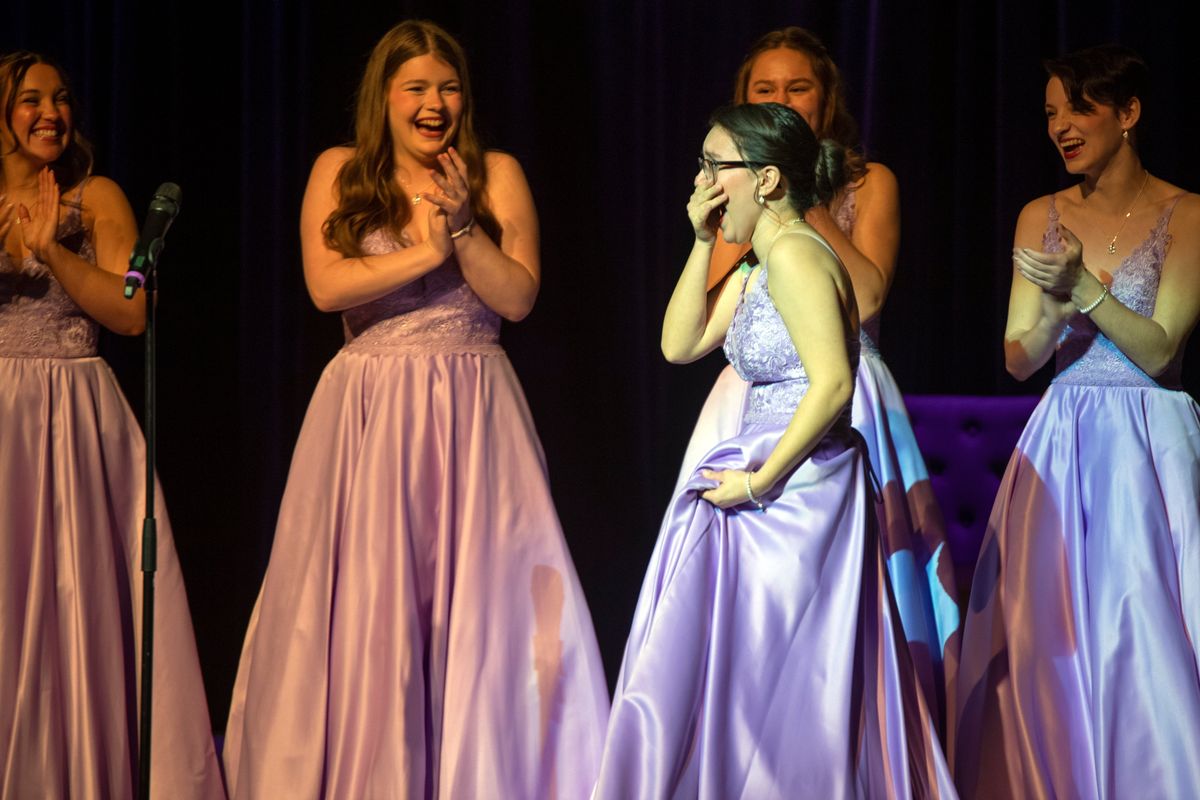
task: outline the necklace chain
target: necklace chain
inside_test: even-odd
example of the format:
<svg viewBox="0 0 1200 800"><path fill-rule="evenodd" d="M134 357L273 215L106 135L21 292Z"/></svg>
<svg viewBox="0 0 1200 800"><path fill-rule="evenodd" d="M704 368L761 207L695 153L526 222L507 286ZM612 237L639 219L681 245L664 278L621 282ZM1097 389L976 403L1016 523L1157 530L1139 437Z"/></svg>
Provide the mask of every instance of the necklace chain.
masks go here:
<svg viewBox="0 0 1200 800"><path fill-rule="evenodd" d="M397 178L406 192L411 192L409 198L412 205L419 205L422 201L421 194L431 187L436 185L435 181L431 179L427 185L418 191L412 192L406 181L397 174Z"/></svg>
<svg viewBox="0 0 1200 800"><path fill-rule="evenodd" d="M1116 244L1118 237L1123 230L1145 189L1148 183L1149 177L1148 170L1145 170L1145 177L1142 184L1129 209L1122 220L1120 226L1111 238L1107 246L1107 252L1114 255L1117 251Z"/></svg>

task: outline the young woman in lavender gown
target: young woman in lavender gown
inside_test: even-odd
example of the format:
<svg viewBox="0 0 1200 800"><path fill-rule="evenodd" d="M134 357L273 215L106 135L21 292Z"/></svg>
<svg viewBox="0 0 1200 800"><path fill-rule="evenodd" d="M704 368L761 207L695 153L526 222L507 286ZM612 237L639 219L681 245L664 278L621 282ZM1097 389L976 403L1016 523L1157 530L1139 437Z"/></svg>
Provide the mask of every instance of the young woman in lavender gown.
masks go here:
<svg viewBox="0 0 1200 800"><path fill-rule="evenodd" d="M123 277L137 233L129 203L115 182L92 174L92 149L77 127L77 110L65 73L48 58L24 51L0 57L0 402L0 680L0 798L133 797L137 790L142 604L141 535L145 503L145 449L141 431L107 364L97 356L98 328L133 336L144 330L145 299L140 290L130 302L123 297ZM150 797L157 798L224 798L183 582L164 505L156 490L158 530Z"/></svg>
<svg viewBox="0 0 1200 800"><path fill-rule="evenodd" d="M225 756L229 791L234 798L325 797L438 797L575 798L586 795L595 777L608 709L607 689L588 611L550 498L543 455L519 383L497 339L501 318L520 320L532 307L540 282L537 217L521 167L510 155L481 149L473 124L469 78L463 50L447 33L431 23L408 21L393 28L377 43L360 85L353 144L321 153L313 168L302 210L301 236L306 284L319 309L341 312L347 341L319 380L297 444L263 586L247 633L229 720Z"/></svg>
<svg viewBox="0 0 1200 800"><path fill-rule="evenodd" d="M943 520L899 389L879 351L880 317L895 273L900 231L899 193L895 175L882 163L866 162L858 150L857 124L847 110L840 73L824 44L810 32L795 26L766 33L752 47L735 76L735 102L786 104L801 115L818 136L839 142L846 150L843 181L831 199L805 211L805 220L831 245L849 274L862 320L861 347L851 421L867 441L870 463L882 487L877 508L889 571L906 638L921 677L922 687L941 727L954 682L961 621L953 565ZM714 445L737 432L747 387L730 365L722 371L702 410L685 455L680 481ZM745 246L726 242L719 233L709 263L708 288L717 293L741 257L748 254Z"/></svg>
<svg viewBox="0 0 1200 800"><path fill-rule="evenodd" d="M1200 198L1148 173L1137 150L1149 74L1142 59L1126 48L1106 44L1049 61L1045 100L1049 138L1076 184L1028 203L1017 221L1005 351L1008 370L1022 380L1055 357L1056 375L1017 443L996 499L976 570L965 627L952 759L960 791L971 797L1194 797L1200 784L1200 407L1181 389L1180 368L1186 342L1200 315Z"/></svg>
<svg viewBox="0 0 1200 800"><path fill-rule="evenodd" d="M832 248L803 216L812 206L829 202L844 184L845 155L839 144L817 139L801 116L781 104L742 104L716 112L687 209L696 239L665 314L661 348L670 362L691 362L721 345L749 389L738 433L709 450L685 480L669 505L639 600L616 690L596 798L952 797L954 793L932 721L895 614L867 471L866 447L849 420L859 348L858 315L852 280ZM750 243L760 266L741 269L710 302L706 279L719 229L728 243Z"/></svg>

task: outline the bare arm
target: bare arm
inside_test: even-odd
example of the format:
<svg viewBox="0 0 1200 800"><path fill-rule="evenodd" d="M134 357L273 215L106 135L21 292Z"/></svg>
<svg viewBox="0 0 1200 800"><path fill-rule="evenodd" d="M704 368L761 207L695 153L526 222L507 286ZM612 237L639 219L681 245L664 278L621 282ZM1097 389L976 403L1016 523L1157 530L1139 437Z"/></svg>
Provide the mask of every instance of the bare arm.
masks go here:
<svg viewBox="0 0 1200 800"><path fill-rule="evenodd" d="M1020 249L1041 249L1043 235L1047 222L1049 198L1043 197L1026 205L1019 216L1014 241L1014 265L1004 343L1006 368L1017 380L1025 380L1047 362L1054 352L1062 332L1075 309L1065 297L1050 294L1024 276L1016 265L1015 254Z"/></svg>
<svg viewBox="0 0 1200 800"><path fill-rule="evenodd" d="M894 173L881 163L869 163L867 174L855 195L857 217L852 236L848 237L837 225L829 209L823 206L811 209L804 217L831 245L845 266L852 282L861 319L871 319L883 308L894 277L900 234L900 212L898 184Z"/></svg>
<svg viewBox="0 0 1200 800"><path fill-rule="evenodd" d="M811 237L793 235L782 238L772 251L768 287L771 298L785 324L808 378L809 386L777 444L765 461L751 474L750 483L755 497L764 494L808 456L836 421L852 397L854 378L849 362L846 302L837 284L838 265L825 248ZM709 473L705 476L717 479L722 483L702 496L723 508L746 502L746 471L728 470L721 473Z"/></svg>
<svg viewBox="0 0 1200 800"><path fill-rule="evenodd" d="M56 237L61 211L59 189L48 169L39 174L39 198L32 209L18 208L18 218L25 246L34 256L47 265L67 293L85 313L113 332L126 335L139 335L145 328L144 294L139 290L131 301L124 298L124 276L137 235L133 213L121 189L109 179L97 177L87 182L81 195L86 225L90 222L89 235L96 253L96 264L92 264L58 242Z"/></svg>
<svg viewBox="0 0 1200 800"><path fill-rule="evenodd" d="M317 307L323 311L337 311L356 306L381 297L437 268L448 258L452 248L446 216L442 209L431 205L428 218L429 236L424 242L386 254L350 258L326 245L322 229L325 221L336 207L335 182L338 171L351 154L349 148L334 148L321 154L315 162L305 194L301 214L301 247L305 280L309 293Z"/></svg>
<svg viewBox="0 0 1200 800"><path fill-rule="evenodd" d="M521 167L515 158L501 152L489 152L488 160L487 201L501 229L501 240L498 244L477 224L454 240L454 250L466 281L485 304L506 319L516 321L523 319L532 309L540 288L540 264L538 219L531 192ZM444 207L451 221L452 230L461 230L470 220L466 165L452 148L450 152L440 157L446 177L434 176L445 197L429 197L431 201Z"/></svg>
<svg viewBox="0 0 1200 800"><path fill-rule="evenodd" d="M1172 217L1169 232L1171 244L1162 268L1153 316L1145 317L1123 305L1115 297L1107 296L1090 312L1095 325L1132 361L1152 378L1160 375L1182 350L1200 314L1200 195L1187 195L1179 203ZM1068 292L1073 307L1086 307L1103 296L1104 284L1083 266L1082 245L1072 232L1063 227L1065 250L1060 254L1046 254L1035 251L1018 251L1016 265L1024 276L1050 293Z"/></svg>

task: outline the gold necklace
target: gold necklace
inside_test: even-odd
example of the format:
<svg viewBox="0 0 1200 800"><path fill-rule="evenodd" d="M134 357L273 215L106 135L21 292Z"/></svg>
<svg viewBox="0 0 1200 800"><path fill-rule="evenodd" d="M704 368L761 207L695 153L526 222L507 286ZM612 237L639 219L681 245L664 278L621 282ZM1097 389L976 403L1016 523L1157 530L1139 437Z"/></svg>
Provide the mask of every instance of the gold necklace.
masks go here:
<svg viewBox="0 0 1200 800"><path fill-rule="evenodd" d="M412 205L419 205L422 201L421 194L437 183L431 179L429 183L420 190L411 194L409 198ZM397 174L397 179L405 190L406 192L410 192L411 190L406 182Z"/></svg>
<svg viewBox="0 0 1200 800"><path fill-rule="evenodd" d="M1120 226L1116 232L1112 237L1107 247L1107 252L1114 255L1117 251L1116 244L1118 237L1123 230L1145 189L1149 179L1149 175L1148 170L1145 170L1145 177L1143 183L1126 214L1125 214Z"/></svg>

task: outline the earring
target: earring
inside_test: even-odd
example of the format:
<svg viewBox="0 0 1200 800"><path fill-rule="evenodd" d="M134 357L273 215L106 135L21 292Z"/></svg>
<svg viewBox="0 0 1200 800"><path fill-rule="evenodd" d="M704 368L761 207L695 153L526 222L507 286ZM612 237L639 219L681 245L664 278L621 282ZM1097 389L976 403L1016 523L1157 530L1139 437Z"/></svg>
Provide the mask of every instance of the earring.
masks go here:
<svg viewBox="0 0 1200 800"><path fill-rule="evenodd" d="M765 205L765 198L761 193L757 193L755 197L756 202L761 205Z"/></svg>
<svg viewBox="0 0 1200 800"><path fill-rule="evenodd" d="M1129 137L1129 132L1126 128L1122 131L1122 135L1123 139L1127 141Z"/></svg>

